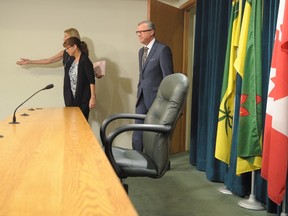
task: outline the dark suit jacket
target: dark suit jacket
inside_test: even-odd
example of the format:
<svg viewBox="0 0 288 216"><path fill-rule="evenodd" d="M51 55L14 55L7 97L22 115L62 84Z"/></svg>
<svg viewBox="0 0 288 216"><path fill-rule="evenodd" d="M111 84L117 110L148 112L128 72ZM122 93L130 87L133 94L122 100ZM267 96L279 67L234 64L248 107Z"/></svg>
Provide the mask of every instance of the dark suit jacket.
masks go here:
<svg viewBox="0 0 288 216"><path fill-rule="evenodd" d="M147 57L145 64L142 69L142 58L144 47L139 50L139 80L137 94L137 100L136 107L140 96L144 96L144 101L148 110L150 108L157 94L158 89L161 82L164 77L168 75L173 73L173 68L172 53L170 49L167 45L163 44L156 40L153 45Z"/></svg>

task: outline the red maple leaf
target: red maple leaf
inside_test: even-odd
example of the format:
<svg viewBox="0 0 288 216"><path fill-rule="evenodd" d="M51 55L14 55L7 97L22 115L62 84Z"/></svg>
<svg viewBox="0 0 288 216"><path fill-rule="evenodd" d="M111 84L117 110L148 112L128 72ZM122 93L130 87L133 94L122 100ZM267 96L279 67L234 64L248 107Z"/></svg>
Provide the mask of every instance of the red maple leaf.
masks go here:
<svg viewBox="0 0 288 216"><path fill-rule="evenodd" d="M281 46L282 51L288 54L288 41L284 42Z"/></svg>
<svg viewBox="0 0 288 216"><path fill-rule="evenodd" d="M276 34L274 47L272 60L271 67L275 69L276 73L275 77L271 78L271 81L275 84L274 88L270 91L269 97L271 97L275 100L288 96L288 59L287 44L288 36L287 38L287 33L283 32L281 33L285 34L281 37L287 40L285 41L280 41L279 35L281 34L277 30ZM285 23L281 26L281 30L282 32L282 28Z"/></svg>

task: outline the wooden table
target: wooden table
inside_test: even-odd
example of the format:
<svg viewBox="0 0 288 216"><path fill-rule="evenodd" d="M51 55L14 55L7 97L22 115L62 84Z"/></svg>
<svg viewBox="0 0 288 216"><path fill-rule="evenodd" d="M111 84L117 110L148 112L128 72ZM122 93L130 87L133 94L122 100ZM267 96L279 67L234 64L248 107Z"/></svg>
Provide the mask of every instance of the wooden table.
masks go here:
<svg viewBox="0 0 288 216"><path fill-rule="evenodd" d="M122 216L138 215L131 202L93 133L89 125L78 108L45 108L32 111L23 110L30 116L20 116L21 111L17 111L17 120L21 124L8 124L12 120L12 116L0 122L0 134L4 136L0 141L0 216L49 216L80 216L78 215L100 216L105 215Z"/></svg>

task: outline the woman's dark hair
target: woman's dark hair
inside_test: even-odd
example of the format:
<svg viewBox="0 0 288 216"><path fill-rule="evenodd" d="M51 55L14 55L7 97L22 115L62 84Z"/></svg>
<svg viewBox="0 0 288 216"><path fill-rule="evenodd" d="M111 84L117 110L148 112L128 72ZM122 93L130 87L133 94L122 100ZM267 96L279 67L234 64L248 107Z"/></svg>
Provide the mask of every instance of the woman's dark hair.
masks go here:
<svg viewBox="0 0 288 216"><path fill-rule="evenodd" d="M68 38L67 38L65 42L63 44L64 47L72 46L76 45L80 50L80 51L88 56L89 55L89 51L86 43L85 42L80 40L79 38L75 37L70 37Z"/></svg>

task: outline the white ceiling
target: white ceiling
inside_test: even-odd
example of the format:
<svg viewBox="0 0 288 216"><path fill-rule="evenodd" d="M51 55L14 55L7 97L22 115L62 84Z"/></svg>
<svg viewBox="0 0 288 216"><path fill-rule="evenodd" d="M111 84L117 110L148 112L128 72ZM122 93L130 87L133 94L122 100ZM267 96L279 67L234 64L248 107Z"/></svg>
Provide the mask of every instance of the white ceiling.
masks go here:
<svg viewBox="0 0 288 216"><path fill-rule="evenodd" d="M167 4L178 8L185 3L189 1L190 0L157 0L159 1ZM133 0L136 1L148 1L146 0Z"/></svg>
<svg viewBox="0 0 288 216"><path fill-rule="evenodd" d="M170 5L175 7L179 7L185 3L189 1L190 0L157 0L159 1Z"/></svg>

